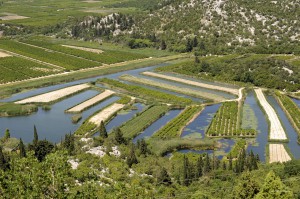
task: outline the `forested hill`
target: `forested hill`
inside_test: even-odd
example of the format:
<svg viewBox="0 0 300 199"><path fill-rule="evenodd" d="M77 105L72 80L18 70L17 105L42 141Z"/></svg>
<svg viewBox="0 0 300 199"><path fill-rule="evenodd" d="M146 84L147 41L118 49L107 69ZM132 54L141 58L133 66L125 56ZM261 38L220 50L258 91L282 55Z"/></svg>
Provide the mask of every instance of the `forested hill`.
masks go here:
<svg viewBox="0 0 300 199"><path fill-rule="evenodd" d="M134 39L139 39L138 44L132 46L135 47L153 45L160 48L161 42L165 41L168 49L181 52L190 51L186 47L189 39L193 39L196 37L201 45L201 50L207 53L218 54L224 52L230 52L243 49L253 52L264 53L299 53L300 29L300 4L298 0L279 0L281 1L264 0L256 1L242 0L152 0L155 6L151 6L145 3L136 3L136 6L142 7L147 11L142 14L134 15L127 27L122 26L120 31L117 26L107 26L115 28L110 33L112 37L118 37L124 34ZM133 6L136 1L132 0L131 1L114 4L115 7L124 6ZM110 20L113 25L117 24L114 20ZM98 29L104 27L98 24ZM97 26L92 27L97 28Z"/></svg>

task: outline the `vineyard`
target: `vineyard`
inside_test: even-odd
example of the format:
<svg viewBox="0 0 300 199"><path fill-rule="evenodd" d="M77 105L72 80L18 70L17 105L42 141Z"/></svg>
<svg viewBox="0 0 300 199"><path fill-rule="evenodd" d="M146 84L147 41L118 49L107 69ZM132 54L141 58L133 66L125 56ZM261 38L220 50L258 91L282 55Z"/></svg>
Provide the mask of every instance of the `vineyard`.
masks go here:
<svg viewBox="0 0 300 199"><path fill-rule="evenodd" d="M214 117L214 118L208 129L207 134L208 136L217 137L233 137L231 136L248 137L255 136L257 132L253 129L237 129L238 111L238 103L233 101L231 102L224 102Z"/></svg>
<svg viewBox="0 0 300 199"><path fill-rule="evenodd" d="M148 79L144 78L141 78L130 75L122 75L120 78L120 79L141 84L153 86L159 88L165 89L179 93L180 93L196 97L210 100L217 101L221 101L226 99L222 97L222 96L198 90L187 88L182 89L182 87L164 83Z"/></svg>
<svg viewBox="0 0 300 199"><path fill-rule="evenodd" d="M297 131L300 137L300 110L298 106L293 102L293 100L288 97L288 96L280 94L279 92L276 92L277 99L279 99L279 103L283 108L287 114L289 119Z"/></svg>
<svg viewBox="0 0 300 199"><path fill-rule="evenodd" d="M6 57L0 59L0 83L5 83L14 81L18 81L30 78L38 77L57 73L59 72L50 67L34 62L22 58L16 57Z"/></svg>
<svg viewBox="0 0 300 199"><path fill-rule="evenodd" d="M50 49L56 51L75 56L84 58L89 60L96 61L101 63L110 64L126 61L137 59L138 59L146 58L146 56L140 54L128 52L124 52L116 51L106 50L100 54L86 51L68 47L48 42L36 40L26 40L25 43L26 43L37 46Z"/></svg>
<svg viewBox="0 0 300 199"><path fill-rule="evenodd" d="M107 84L113 88L118 88L116 89L124 90L132 95L137 96L141 98L147 99L151 101L156 101L168 103L181 104L191 104L192 100L166 93L154 90L149 89L139 86L133 85L129 85L115 80L104 78L97 81L101 83Z"/></svg>
<svg viewBox="0 0 300 199"><path fill-rule="evenodd" d="M203 108L204 107L198 106L189 106L179 115L171 121L166 124L166 125L153 135L153 137L161 138L163 139L168 138L172 138L179 137L183 128L192 118L195 114L200 112Z"/></svg>
<svg viewBox="0 0 300 199"><path fill-rule="evenodd" d="M79 69L92 67L99 66L99 63L96 63L92 61L85 60L71 56L51 51L52 50L45 50L35 47L24 44L11 40L1 40L0 44L0 48L25 56L39 60L45 62L57 65L63 67L68 70L77 70Z"/></svg>
<svg viewBox="0 0 300 199"><path fill-rule="evenodd" d="M121 128L121 130L125 137L132 138L136 137L136 136L161 117L169 110L168 106L163 105L160 105L156 106L150 106L149 108L142 112L138 114L137 115L137 116L125 123Z"/></svg>

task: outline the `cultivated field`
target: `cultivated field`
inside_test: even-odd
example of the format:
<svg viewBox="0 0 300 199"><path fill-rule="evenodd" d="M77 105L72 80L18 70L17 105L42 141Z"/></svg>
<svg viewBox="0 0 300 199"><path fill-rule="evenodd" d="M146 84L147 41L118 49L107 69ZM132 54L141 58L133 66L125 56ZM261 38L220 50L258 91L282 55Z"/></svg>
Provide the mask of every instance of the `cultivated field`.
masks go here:
<svg viewBox="0 0 300 199"><path fill-rule="evenodd" d="M124 104L114 103L114 104L104 109L100 112L89 119L89 122L93 123L98 126L100 125L101 121L106 121L108 119L114 114L120 110L125 106Z"/></svg>
<svg viewBox="0 0 300 199"><path fill-rule="evenodd" d="M78 92L88 88L91 86L87 84L80 84L82 85L78 85L65 88L47 93L39 95L25 99L16 102L14 102L18 104L35 103L48 103L53 102L57 100L61 99Z"/></svg>
<svg viewBox="0 0 300 199"><path fill-rule="evenodd" d="M225 98L219 95L214 94L205 92L201 92L201 91L188 88L184 88L177 86L160 82L154 81L155 80L150 80L145 78L141 78L129 75L122 75L120 78L120 79L128 81L137 83L142 84L148 85L160 88L165 89L176 92L200 98L212 100L217 102L225 100Z"/></svg>
<svg viewBox="0 0 300 199"><path fill-rule="evenodd" d="M282 144L269 144L269 152L270 156L269 163L278 162L286 162L290 160L291 160L291 158L284 147L284 145Z"/></svg>
<svg viewBox="0 0 300 199"><path fill-rule="evenodd" d="M69 110L66 111L69 112L81 112L86 109L92 106L97 103L98 103L107 98L115 93L115 92L109 90L105 90L104 92L84 102L74 107L69 109Z"/></svg>
<svg viewBox="0 0 300 199"><path fill-rule="evenodd" d="M259 101L261 105L265 111L269 119L270 123L270 139L273 140L286 140L287 138L286 134L277 115L275 111L272 107L267 101L262 91L262 89L255 89L255 92Z"/></svg>
<svg viewBox="0 0 300 199"><path fill-rule="evenodd" d="M238 126L239 119L238 116L239 109L238 102L234 101L230 101L232 102L224 102L214 117L206 133L207 133L208 136L225 137L237 136L240 137L250 137L255 135L256 131L252 129L239 129Z"/></svg>
<svg viewBox="0 0 300 199"><path fill-rule="evenodd" d="M185 79L171 76L160 74L152 72L144 72L141 74L146 75L169 80L186 84L194 86L201 87L209 89L217 90L226 92L231 93L235 95L239 95L239 90L237 89L224 87L213 85L202 83Z"/></svg>
<svg viewBox="0 0 300 199"><path fill-rule="evenodd" d="M99 49L95 49L82 47L75 46L65 45L61 45L64 47L75 49L81 50L85 51L99 54L103 53L103 51Z"/></svg>

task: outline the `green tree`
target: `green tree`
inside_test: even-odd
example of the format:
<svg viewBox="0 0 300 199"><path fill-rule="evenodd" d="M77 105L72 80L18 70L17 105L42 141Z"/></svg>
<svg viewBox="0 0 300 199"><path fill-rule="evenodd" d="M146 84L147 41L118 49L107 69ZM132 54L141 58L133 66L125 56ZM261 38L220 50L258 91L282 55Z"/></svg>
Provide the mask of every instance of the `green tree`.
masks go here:
<svg viewBox="0 0 300 199"><path fill-rule="evenodd" d="M148 151L147 144L143 138L140 142L140 150L141 154L146 155Z"/></svg>
<svg viewBox="0 0 300 199"><path fill-rule="evenodd" d="M125 144L126 142L126 141L124 137L122 132L121 132L120 128L116 128L115 130L114 128L114 138L118 145L119 144Z"/></svg>
<svg viewBox="0 0 300 199"><path fill-rule="evenodd" d="M100 134L100 137L103 138L103 139L108 137L107 131L104 124L103 119L100 124L99 130Z"/></svg>
<svg viewBox="0 0 300 199"><path fill-rule="evenodd" d="M196 168L197 166L196 171L196 178L198 178L202 176L203 174L203 161L201 156L200 156L197 161L197 163Z"/></svg>
<svg viewBox="0 0 300 199"><path fill-rule="evenodd" d="M46 140L40 140L42 141L38 141L37 145L34 151L36 152L34 154L35 156L40 162L44 160L45 156L51 152L54 147L54 145L50 142Z"/></svg>
<svg viewBox="0 0 300 199"><path fill-rule="evenodd" d="M167 47L165 40L162 40L160 45L160 49L163 50L165 50Z"/></svg>
<svg viewBox="0 0 300 199"><path fill-rule="evenodd" d="M136 158L134 145L132 143L130 150L129 156L127 158L127 163L130 168L133 164L137 164L138 162L137 158Z"/></svg>
<svg viewBox="0 0 300 199"><path fill-rule="evenodd" d="M184 155L183 160L183 185L188 186L190 183L189 176L190 178L189 171L190 173L189 168L189 162L188 158Z"/></svg>
<svg viewBox="0 0 300 199"><path fill-rule="evenodd" d="M286 199L290 199L294 198L292 191L287 188L282 182L280 178L272 171L270 171L267 175L263 186L262 187L260 191L256 196L255 199L271 199L275 198Z"/></svg>
<svg viewBox="0 0 300 199"><path fill-rule="evenodd" d="M3 152L2 147L0 147L0 169L5 170L6 168L6 162Z"/></svg>
<svg viewBox="0 0 300 199"><path fill-rule="evenodd" d="M73 136L70 132L70 134L66 134L65 137L65 138L62 144L63 144L63 147L67 150L69 155L73 155L74 154L75 146L75 141L74 134Z"/></svg>
<svg viewBox="0 0 300 199"><path fill-rule="evenodd" d="M26 152L24 144L21 138L20 139L19 146L20 154L20 158L22 158L26 157Z"/></svg>
<svg viewBox="0 0 300 199"><path fill-rule="evenodd" d="M10 133L9 129L6 129L4 137L4 140L6 140L10 138Z"/></svg>
<svg viewBox="0 0 300 199"><path fill-rule="evenodd" d="M229 163L228 170L232 170L233 169L232 156L230 152L229 157Z"/></svg>
<svg viewBox="0 0 300 199"><path fill-rule="evenodd" d="M259 186L257 182L252 177L250 172L246 172L242 174L238 183L235 187L233 193L233 198L238 199L252 199L259 191Z"/></svg>
<svg viewBox="0 0 300 199"><path fill-rule="evenodd" d="M157 177L157 183L159 184L170 185L172 183L171 180L171 179L167 171L163 166L160 170L159 175Z"/></svg>
<svg viewBox="0 0 300 199"><path fill-rule="evenodd" d="M211 171L210 161L208 153L207 154L206 152L204 166L203 171L206 175L209 171Z"/></svg>
<svg viewBox="0 0 300 199"><path fill-rule="evenodd" d="M37 130L35 124L34 126L34 133L33 146L36 147L38 142L38 135Z"/></svg>

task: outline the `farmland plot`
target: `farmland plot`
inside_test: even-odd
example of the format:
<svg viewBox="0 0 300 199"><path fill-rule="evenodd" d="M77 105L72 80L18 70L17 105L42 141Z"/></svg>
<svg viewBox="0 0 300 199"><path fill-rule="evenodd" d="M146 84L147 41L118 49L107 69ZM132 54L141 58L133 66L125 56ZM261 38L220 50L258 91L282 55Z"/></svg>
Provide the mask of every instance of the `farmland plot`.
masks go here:
<svg viewBox="0 0 300 199"><path fill-rule="evenodd" d="M164 138L170 138L179 137L183 129L192 118L204 108L201 106L190 106L183 110L182 113L175 118L171 121L167 123L164 127L154 134L153 137Z"/></svg>
<svg viewBox="0 0 300 199"><path fill-rule="evenodd" d="M278 117L275 111L271 105L269 104L264 95L261 89L255 89L256 94L259 101L261 105L265 111L269 119L270 123L270 139L273 140L286 140L287 138L286 134Z"/></svg>
<svg viewBox="0 0 300 199"><path fill-rule="evenodd" d="M101 93L98 95L82 103L77 105L78 106L73 107L66 111L69 112L81 112L86 109L94 105L95 104L100 102L114 94L115 92L108 90L106 90L102 93Z"/></svg>
<svg viewBox="0 0 300 199"><path fill-rule="evenodd" d="M89 122L93 123L98 126L100 125L101 121L105 122L106 121L113 115L120 110L126 106L123 104L115 103L110 106L104 109L100 112L89 119Z"/></svg>
<svg viewBox="0 0 300 199"><path fill-rule="evenodd" d="M209 127L208 131L206 132L208 136L225 137L230 137L234 136L243 137L250 137L255 135L256 131L252 129L238 129L238 102L234 101L230 101L232 102L224 102L214 117L213 121L212 122Z"/></svg>
<svg viewBox="0 0 300 199"><path fill-rule="evenodd" d="M58 73L59 71L49 66L44 65L34 62L18 57L2 57L4 58L0 58L0 84L10 82L23 80L42 76L54 74Z"/></svg>
<svg viewBox="0 0 300 199"><path fill-rule="evenodd" d="M54 52L50 50L45 50L35 47L24 44L11 40L1 40L0 44L0 48L1 48L5 50L13 52L27 57L36 59L45 62L63 67L68 70L77 70L79 69L92 67L99 66L99 63L96 63L91 61L85 60L78 58L55 52Z"/></svg>
<svg viewBox="0 0 300 199"><path fill-rule="evenodd" d="M90 85L86 84L80 84L82 85L77 85L61 89L47 93L39 95L25 99L16 102L14 102L18 104L35 103L48 103L53 102L68 96L81 91L90 87Z"/></svg>
<svg viewBox="0 0 300 199"><path fill-rule="evenodd" d="M156 106L152 106L147 109L132 119L127 122L121 127L121 131L123 132L124 136L129 138L133 138L143 131L144 130L154 122L164 115L169 109L169 107L165 105L160 105Z"/></svg>
<svg viewBox="0 0 300 199"><path fill-rule="evenodd" d="M209 93L203 92L196 90L188 88L184 88L177 86L160 82L154 81L155 80L150 80L145 78L141 78L129 75L123 75L119 78L123 80L124 80L141 84L153 86L159 88L165 89L179 93L185 94L188 95L211 100L216 101L222 101L226 99L221 96Z"/></svg>
<svg viewBox="0 0 300 199"><path fill-rule="evenodd" d="M284 145L282 144L269 144L269 152L270 156L269 159L269 163L278 162L286 162L291 160L291 158L284 147Z"/></svg>
<svg viewBox="0 0 300 199"><path fill-rule="evenodd" d="M239 95L239 90L237 89L224 87L213 85L202 83L194 81L181 78L165 75L157 73L151 72L144 72L141 74L150 76L164 79L169 80L186 84L194 86L206 88L210 89L217 90L234 94L235 95Z"/></svg>

